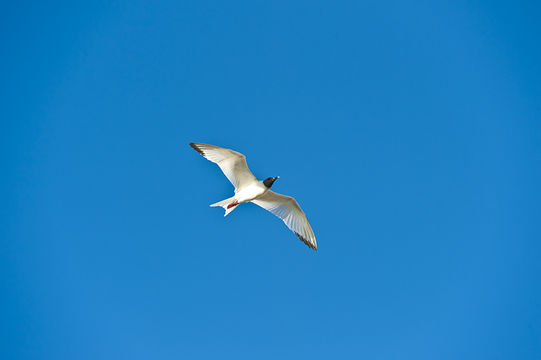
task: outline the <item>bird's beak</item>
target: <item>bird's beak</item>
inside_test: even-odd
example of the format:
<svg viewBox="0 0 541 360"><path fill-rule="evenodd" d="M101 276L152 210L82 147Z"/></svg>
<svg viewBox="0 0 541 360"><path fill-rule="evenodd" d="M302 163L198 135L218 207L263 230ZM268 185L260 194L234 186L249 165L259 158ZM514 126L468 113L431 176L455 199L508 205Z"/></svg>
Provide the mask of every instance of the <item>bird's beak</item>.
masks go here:
<svg viewBox="0 0 541 360"><path fill-rule="evenodd" d="M278 176L274 178L276 179L274 180L281 178Z"/></svg>

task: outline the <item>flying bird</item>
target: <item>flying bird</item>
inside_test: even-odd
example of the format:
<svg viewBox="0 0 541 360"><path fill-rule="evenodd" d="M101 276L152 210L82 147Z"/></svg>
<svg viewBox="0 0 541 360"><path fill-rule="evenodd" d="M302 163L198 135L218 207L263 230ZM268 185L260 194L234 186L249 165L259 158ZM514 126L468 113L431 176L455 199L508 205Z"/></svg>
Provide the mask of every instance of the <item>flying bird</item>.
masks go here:
<svg viewBox="0 0 541 360"><path fill-rule="evenodd" d="M241 153L228 149L212 145L199 143L190 143L189 145L208 160L217 164L225 175L235 188L235 195L222 201L209 205L212 207L223 207L225 210L225 216L232 212L239 204L251 202L270 212L281 219L307 246L314 250L318 249L315 236L306 216L294 198L276 193L270 190L271 186L279 177L269 177L262 181L258 180L251 172L247 166L246 157Z"/></svg>

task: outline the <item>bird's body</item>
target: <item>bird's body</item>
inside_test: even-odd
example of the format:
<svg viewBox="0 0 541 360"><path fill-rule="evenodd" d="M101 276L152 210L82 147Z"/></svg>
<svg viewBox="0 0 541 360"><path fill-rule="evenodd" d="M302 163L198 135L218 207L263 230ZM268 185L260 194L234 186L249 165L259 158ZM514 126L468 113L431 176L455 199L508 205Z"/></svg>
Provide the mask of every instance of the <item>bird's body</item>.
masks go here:
<svg viewBox="0 0 541 360"><path fill-rule="evenodd" d="M260 196L264 194L268 189L263 183L262 181L258 181L239 189L237 193L236 191L235 197L238 203L242 203L249 202L256 199Z"/></svg>
<svg viewBox="0 0 541 360"><path fill-rule="evenodd" d="M234 196L211 205L211 207L221 206L225 209L225 216L232 212L240 203L252 202L267 210L283 220L284 222L306 245L315 250L317 249L317 245L315 237L311 227L305 215L298 204L293 198L272 192L270 188L279 177L268 178L263 181L257 179L250 171L247 165L245 156L235 151L228 149L212 145L199 143L190 143L190 146L206 158L219 166L224 174L235 187L235 194Z"/></svg>

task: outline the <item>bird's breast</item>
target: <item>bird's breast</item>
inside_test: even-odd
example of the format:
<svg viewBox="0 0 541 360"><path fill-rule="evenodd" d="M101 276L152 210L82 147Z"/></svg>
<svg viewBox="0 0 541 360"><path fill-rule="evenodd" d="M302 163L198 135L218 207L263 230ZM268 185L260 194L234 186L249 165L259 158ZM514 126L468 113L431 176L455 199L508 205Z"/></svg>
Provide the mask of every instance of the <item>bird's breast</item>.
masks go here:
<svg viewBox="0 0 541 360"><path fill-rule="evenodd" d="M256 198L264 193L267 189L264 185L257 183L241 189L237 192L235 196L240 204L240 202L248 202L255 199Z"/></svg>

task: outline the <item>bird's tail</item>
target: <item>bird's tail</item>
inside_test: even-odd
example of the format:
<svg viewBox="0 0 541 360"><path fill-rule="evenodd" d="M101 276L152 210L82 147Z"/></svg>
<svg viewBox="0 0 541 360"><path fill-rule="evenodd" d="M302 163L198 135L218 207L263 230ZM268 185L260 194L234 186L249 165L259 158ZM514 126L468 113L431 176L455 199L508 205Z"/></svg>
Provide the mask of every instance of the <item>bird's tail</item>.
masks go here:
<svg viewBox="0 0 541 360"><path fill-rule="evenodd" d="M226 216L236 208L238 204L234 196L233 197L226 199L216 203L210 205L210 207L217 207L219 206L224 208L225 212L224 216Z"/></svg>

